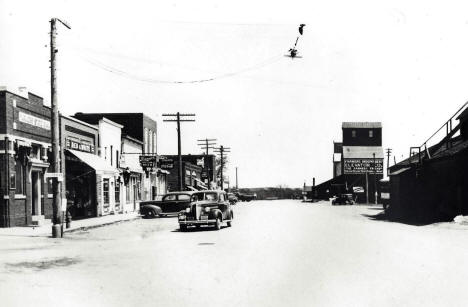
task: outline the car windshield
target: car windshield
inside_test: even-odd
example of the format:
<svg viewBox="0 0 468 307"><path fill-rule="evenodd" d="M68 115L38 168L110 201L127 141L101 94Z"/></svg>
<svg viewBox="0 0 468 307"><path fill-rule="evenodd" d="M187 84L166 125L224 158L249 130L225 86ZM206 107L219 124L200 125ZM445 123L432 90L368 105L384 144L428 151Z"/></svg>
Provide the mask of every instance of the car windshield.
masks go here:
<svg viewBox="0 0 468 307"><path fill-rule="evenodd" d="M217 193L213 192L207 192L209 193L201 192L197 192L199 193L194 193L192 196L192 201L200 201L204 200L211 201L216 201L217 199Z"/></svg>
<svg viewBox="0 0 468 307"><path fill-rule="evenodd" d="M212 201L217 200L217 194L215 193L206 193L205 196L205 200L207 200Z"/></svg>

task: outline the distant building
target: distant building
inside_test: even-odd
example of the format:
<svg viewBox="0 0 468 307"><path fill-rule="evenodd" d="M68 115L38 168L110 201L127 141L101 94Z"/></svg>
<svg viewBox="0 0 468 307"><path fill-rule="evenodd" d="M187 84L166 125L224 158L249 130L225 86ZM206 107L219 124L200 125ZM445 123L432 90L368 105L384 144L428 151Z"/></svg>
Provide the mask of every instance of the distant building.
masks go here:
<svg viewBox="0 0 468 307"><path fill-rule="evenodd" d="M378 188L378 181L383 178L383 162L382 133L382 126L380 122L342 122L342 142L333 142L333 178L316 186L316 192L318 198L325 198L342 193L353 193L358 202L375 202L375 193Z"/></svg>
<svg viewBox="0 0 468 307"><path fill-rule="evenodd" d="M189 189L193 188L200 189L209 188L216 184L216 156L211 154L207 155L190 155L182 155L183 167L182 173L184 177L183 179L184 189ZM163 158L173 162L172 167L169 171L168 180L168 189L171 191L176 191L179 189L178 184L178 155L162 155Z"/></svg>

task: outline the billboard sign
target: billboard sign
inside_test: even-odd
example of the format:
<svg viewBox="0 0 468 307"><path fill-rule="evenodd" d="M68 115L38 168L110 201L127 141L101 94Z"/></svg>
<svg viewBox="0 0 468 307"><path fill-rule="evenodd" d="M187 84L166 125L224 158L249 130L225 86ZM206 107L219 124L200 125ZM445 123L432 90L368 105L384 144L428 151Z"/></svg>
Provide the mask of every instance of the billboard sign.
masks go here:
<svg viewBox="0 0 468 307"><path fill-rule="evenodd" d="M372 174L374 173L374 158L368 159L344 159L344 174L365 174L366 172ZM375 159L375 174L383 174L383 159Z"/></svg>

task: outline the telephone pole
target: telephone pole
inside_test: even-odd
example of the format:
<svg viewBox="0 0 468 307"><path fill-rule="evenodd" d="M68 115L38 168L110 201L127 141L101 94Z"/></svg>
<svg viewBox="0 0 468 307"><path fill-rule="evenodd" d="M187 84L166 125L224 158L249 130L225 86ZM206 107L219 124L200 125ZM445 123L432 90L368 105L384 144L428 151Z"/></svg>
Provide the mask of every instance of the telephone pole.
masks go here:
<svg viewBox="0 0 468 307"><path fill-rule="evenodd" d="M208 163L208 159L209 149L214 149L216 144L217 139L211 139L205 138L207 139L199 139L197 140L198 144L198 146L201 146L205 151L205 155L204 166L205 170L208 180L208 186L209 188L210 180Z"/></svg>
<svg viewBox="0 0 468 307"><path fill-rule="evenodd" d="M219 147L214 149L214 151L220 153L221 159L221 169L220 167L221 175L221 188L224 192L224 180L223 175L224 163L225 165L224 159L226 158L225 153L229 153L230 152L230 148L229 147L225 147L222 145Z"/></svg>
<svg viewBox="0 0 468 307"><path fill-rule="evenodd" d="M238 191L238 167L236 167L235 169L236 173L235 171L236 177L236 191Z"/></svg>
<svg viewBox="0 0 468 307"><path fill-rule="evenodd" d="M390 157L392 150L391 148L387 148L386 150L387 158L387 177L388 175L389 164L390 162Z"/></svg>
<svg viewBox="0 0 468 307"><path fill-rule="evenodd" d="M162 114L163 117L168 117L172 119L165 119L162 121L167 122L177 122L178 142L178 180L179 191L183 191L183 183L182 176L183 178L182 167L181 144L181 137L180 122L193 122L196 120L194 119L186 119L195 116L195 114L182 114L178 112L174 114Z"/></svg>
<svg viewBox="0 0 468 307"><path fill-rule="evenodd" d="M53 194L53 216L52 237L57 238L63 236L62 219L61 189L58 174L61 172L60 167L60 146L59 116L57 96L56 55L58 51L56 47L56 34L57 36L56 22L58 21L70 30L72 28L66 23L57 18L52 18L50 21L50 58L51 80L51 114L52 136L52 161L53 171L58 177L54 177L52 186Z"/></svg>

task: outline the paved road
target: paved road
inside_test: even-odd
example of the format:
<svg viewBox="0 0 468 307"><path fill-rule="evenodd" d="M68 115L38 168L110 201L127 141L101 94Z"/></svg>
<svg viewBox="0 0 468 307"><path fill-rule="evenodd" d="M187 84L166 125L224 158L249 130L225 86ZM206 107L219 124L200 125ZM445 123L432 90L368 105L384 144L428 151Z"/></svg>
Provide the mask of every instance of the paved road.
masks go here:
<svg viewBox="0 0 468 307"><path fill-rule="evenodd" d="M70 234L65 239L31 238L0 238L0 292L1 306L132 306L399 306L465 306L467 301L466 280L468 273L468 230L445 224L420 227L372 220L365 215L379 213L377 209L364 206L333 207L326 203L308 204L286 200L243 203L236 206L233 227L215 231L210 230L179 232L176 218L166 218L149 220L143 219Z"/></svg>

